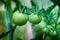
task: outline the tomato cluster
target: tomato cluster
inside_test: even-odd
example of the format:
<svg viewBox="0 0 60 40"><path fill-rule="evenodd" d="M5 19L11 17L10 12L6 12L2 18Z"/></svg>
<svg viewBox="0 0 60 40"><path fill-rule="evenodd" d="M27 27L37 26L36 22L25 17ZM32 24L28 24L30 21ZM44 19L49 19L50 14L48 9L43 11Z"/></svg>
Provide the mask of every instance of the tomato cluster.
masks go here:
<svg viewBox="0 0 60 40"><path fill-rule="evenodd" d="M42 18L41 16L33 13L29 15L24 14L19 12L20 11L16 11L13 15L13 21L15 24L20 26L26 24L27 22L28 21L29 21L34 24L36 24L40 23L40 22Z"/></svg>

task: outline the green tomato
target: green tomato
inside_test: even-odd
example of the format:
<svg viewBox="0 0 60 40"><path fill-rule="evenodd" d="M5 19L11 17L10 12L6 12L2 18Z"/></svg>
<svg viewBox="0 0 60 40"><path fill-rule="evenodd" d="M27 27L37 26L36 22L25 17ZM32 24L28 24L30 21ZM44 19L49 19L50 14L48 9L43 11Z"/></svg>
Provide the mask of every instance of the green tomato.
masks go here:
<svg viewBox="0 0 60 40"><path fill-rule="evenodd" d="M42 17L36 14L31 13L33 14L29 15L29 21L34 24L36 24L40 23L40 22L42 19Z"/></svg>
<svg viewBox="0 0 60 40"><path fill-rule="evenodd" d="M13 19L12 17L14 23L17 25L21 26L25 24L26 24L26 23L28 20L28 18L26 14L19 13L17 10L13 15Z"/></svg>

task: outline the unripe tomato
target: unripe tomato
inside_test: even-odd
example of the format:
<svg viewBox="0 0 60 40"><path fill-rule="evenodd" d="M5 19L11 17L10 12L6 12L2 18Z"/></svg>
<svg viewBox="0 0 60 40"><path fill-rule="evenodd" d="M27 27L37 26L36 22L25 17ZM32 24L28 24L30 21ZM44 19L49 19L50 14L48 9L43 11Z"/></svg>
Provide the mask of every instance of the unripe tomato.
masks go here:
<svg viewBox="0 0 60 40"><path fill-rule="evenodd" d="M42 19L43 18L39 15L31 13L33 14L29 15L29 21L34 24L36 24L40 23L40 22Z"/></svg>
<svg viewBox="0 0 60 40"><path fill-rule="evenodd" d="M28 20L28 18L26 14L19 13L17 10L13 15L13 19L12 17L14 23L17 25L21 26L25 24L26 24L26 23Z"/></svg>

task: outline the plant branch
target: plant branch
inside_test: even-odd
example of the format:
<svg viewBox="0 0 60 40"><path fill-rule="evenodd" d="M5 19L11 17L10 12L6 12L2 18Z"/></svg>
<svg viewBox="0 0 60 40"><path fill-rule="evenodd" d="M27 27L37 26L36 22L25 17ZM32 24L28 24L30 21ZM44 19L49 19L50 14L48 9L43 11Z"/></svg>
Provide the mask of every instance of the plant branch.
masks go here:
<svg viewBox="0 0 60 40"><path fill-rule="evenodd" d="M0 36L0 39L6 36L12 31L14 32L15 28L16 30L16 26L15 24L14 28L13 28L7 32L6 33L2 33Z"/></svg>

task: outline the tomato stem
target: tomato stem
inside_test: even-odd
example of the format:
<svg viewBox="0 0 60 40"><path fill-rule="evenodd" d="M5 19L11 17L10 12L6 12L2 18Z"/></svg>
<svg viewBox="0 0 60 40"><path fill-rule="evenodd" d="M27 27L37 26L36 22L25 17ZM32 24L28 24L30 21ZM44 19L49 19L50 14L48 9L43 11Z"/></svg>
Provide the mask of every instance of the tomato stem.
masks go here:
<svg viewBox="0 0 60 40"><path fill-rule="evenodd" d="M11 4L11 0L6 0L6 5L7 3L6 7L7 6L8 13L10 21L10 24L12 24L12 11Z"/></svg>

